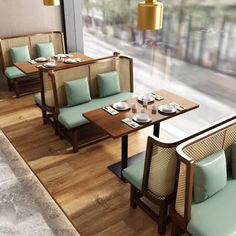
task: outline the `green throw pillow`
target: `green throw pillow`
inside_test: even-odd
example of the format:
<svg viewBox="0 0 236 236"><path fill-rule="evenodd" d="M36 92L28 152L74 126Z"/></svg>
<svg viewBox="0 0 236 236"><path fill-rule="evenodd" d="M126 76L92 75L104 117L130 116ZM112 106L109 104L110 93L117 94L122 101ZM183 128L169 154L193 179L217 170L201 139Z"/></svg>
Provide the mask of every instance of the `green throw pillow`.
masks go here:
<svg viewBox="0 0 236 236"><path fill-rule="evenodd" d="M232 148L231 159L232 172L232 176L235 180L236 178L236 142L232 144Z"/></svg>
<svg viewBox="0 0 236 236"><path fill-rule="evenodd" d="M22 61L30 61L31 59L29 52L29 50L28 46L23 46L19 47L15 47L10 49L10 52L13 63L21 62Z"/></svg>
<svg viewBox="0 0 236 236"><path fill-rule="evenodd" d="M196 163L195 165L194 184L194 202L197 203L204 201L212 196L223 188L226 184L227 180L226 159L224 150L221 150L217 152Z"/></svg>
<svg viewBox="0 0 236 236"><path fill-rule="evenodd" d="M41 43L36 45L36 49L38 57L51 57L55 55L54 47L52 42L48 42L50 43Z"/></svg>
<svg viewBox="0 0 236 236"><path fill-rule="evenodd" d="M81 104L87 102L91 101L91 98L89 88L88 81L87 77L76 80L70 81L65 82L64 84L67 100L67 105L69 106L73 106Z"/></svg>
<svg viewBox="0 0 236 236"><path fill-rule="evenodd" d="M104 97L110 96L115 94L120 93L120 89L119 76L117 72L118 71L113 71L109 72L100 74L97 74L96 78L97 78L99 94L99 97L103 98Z"/></svg>

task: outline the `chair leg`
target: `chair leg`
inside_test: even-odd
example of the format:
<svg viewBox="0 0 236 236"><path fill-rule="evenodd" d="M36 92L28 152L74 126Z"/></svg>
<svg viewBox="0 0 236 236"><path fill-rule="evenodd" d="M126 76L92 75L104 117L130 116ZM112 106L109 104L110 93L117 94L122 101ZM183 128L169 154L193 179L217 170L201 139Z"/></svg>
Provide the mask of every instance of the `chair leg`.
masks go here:
<svg viewBox="0 0 236 236"><path fill-rule="evenodd" d="M172 221L172 223L171 236L179 236L181 232L181 230L179 226L178 227L178 223L177 225L176 223Z"/></svg>
<svg viewBox="0 0 236 236"><path fill-rule="evenodd" d="M159 234L164 234L166 230L167 220L168 204L166 203L164 203L160 205L159 215L158 226L158 230Z"/></svg>
<svg viewBox="0 0 236 236"><path fill-rule="evenodd" d="M42 109L42 112L43 124L48 124L46 117L47 117L47 112L46 111Z"/></svg>
<svg viewBox="0 0 236 236"><path fill-rule="evenodd" d="M78 152L78 138L76 130L77 129L73 130L72 137L73 148L73 152L76 153Z"/></svg>
<svg viewBox="0 0 236 236"><path fill-rule="evenodd" d="M54 127L55 135L57 136L58 135L60 131L58 130L60 130L59 123L57 119L58 118L53 117Z"/></svg>
<svg viewBox="0 0 236 236"><path fill-rule="evenodd" d="M8 90L11 91L12 91L12 84L11 80L7 78L8 86Z"/></svg>
<svg viewBox="0 0 236 236"><path fill-rule="evenodd" d="M18 83L18 79L14 79L14 89L16 96L16 98L19 98L20 96L19 87Z"/></svg>
<svg viewBox="0 0 236 236"><path fill-rule="evenodd" d="M137 204L135 200L137 195L137 190L133 185L129 185L131 186L130 189L130 207L135 208L137 207Z"/></svg>

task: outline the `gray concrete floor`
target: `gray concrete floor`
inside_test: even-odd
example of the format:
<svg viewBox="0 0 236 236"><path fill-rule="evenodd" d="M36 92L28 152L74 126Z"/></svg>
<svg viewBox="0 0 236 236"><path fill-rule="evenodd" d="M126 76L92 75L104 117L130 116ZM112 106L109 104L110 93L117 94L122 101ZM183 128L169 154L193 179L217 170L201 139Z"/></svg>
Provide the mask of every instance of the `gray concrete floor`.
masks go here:
<svg viewBox="0 0 236 236"><path fill-rule="evenodd" d="M135 92L139 94L147 93L159 89L166 89L200 104L200 108L177 117L162 123L162 128L173 135L179 137L194 130L235 112L236 112L236 78L231 77L208 69L179 60L170 56L165 56L159 53L157 48L139 47L132 46L115 38L105 37L94 32L89 32L84 28L84 38L85 54L94 57L100 57L110 55L115 51L119 52L123 55L127 55L134 58L134 70Z"/></svg>

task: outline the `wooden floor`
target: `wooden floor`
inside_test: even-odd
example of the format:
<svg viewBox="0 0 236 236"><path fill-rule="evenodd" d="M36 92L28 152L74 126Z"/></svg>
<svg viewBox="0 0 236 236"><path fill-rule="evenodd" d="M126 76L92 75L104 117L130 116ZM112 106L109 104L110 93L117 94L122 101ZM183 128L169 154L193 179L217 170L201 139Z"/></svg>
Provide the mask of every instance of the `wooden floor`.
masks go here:
<svg viewBox="0 0 236 236"><path fill-rule="evenodd" d="M8 92L5 85L0 83L0 128L4 130L9 139L24 159L30 166L65 212L82 236L97 235L112 235L119 236L131 235L148 236L157 235L157 224L139 208L133 210L129 206L129 185L122 182L112 173L107 168L107 166L120 160L120 140L109 139L82 149L76 154L73 153L70 145L65 140L61 140L55 136L52 128L48 125L43 125L42 123L40 110L35 106L32 95L25 96L18 99L14 98L12 93ZM129 151L129 155L135 154L145 149L147 135L151 133L151 129L147 129L130 136ZM170 235L170 225L167 231L166 235Z"/></svg>

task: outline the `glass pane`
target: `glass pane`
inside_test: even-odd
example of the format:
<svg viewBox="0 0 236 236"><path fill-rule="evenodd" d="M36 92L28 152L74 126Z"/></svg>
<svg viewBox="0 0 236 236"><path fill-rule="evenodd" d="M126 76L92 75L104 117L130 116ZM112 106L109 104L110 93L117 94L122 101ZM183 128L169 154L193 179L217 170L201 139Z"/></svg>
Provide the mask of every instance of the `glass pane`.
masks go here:
<svg viewBox="0 0 236 236"><path fill-rule="evenodd" d="M232 113L236 110L236 71L235 67L236 57L236 5L229 1L219 0L216 5L213 0L206 0L201 2L193 0L164 0L164 22L163 27L160 31L136 30L137 0L103 0L99 1L91 0L83 0L84 43L85 49L85 54L94 57L101 57L111 55L115 50L134 59L134 68L135 92L141 94L160 89L166 89L180 95L192 100L200 104L200 108L167 122L169 126L174 125L181 130L188 132L205 124L218 119Z"/></svg>

